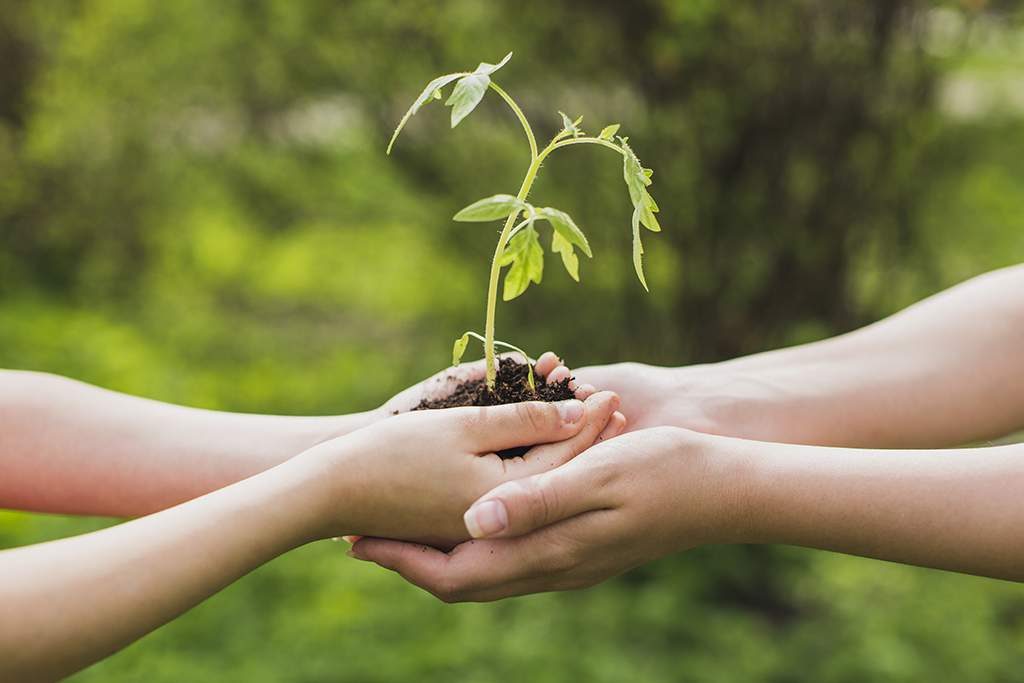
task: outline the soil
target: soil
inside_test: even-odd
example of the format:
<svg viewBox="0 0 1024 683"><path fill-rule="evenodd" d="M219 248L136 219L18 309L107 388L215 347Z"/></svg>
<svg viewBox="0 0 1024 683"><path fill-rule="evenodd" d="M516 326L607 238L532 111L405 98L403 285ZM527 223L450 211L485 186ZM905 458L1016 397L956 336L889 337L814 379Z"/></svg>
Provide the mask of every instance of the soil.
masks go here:
<svg viewBox="0 0 1024 683"><path fill-rule="evenodd" d="M541 376L535 372L537 392L531 391L527 379L528 366L509 358L500 358L494 391L489 391L483 378L463 382L454 387L452 392L443 398L435 399L425 399L412 410L437 409L455 407L478 406L490 406L537 400L551 402L574 399L574 392L568 388L571 377L552 384L546 384ZM505 459L521 456L528 451L529 447L519 447L498 452L499 456Z"/></svg>

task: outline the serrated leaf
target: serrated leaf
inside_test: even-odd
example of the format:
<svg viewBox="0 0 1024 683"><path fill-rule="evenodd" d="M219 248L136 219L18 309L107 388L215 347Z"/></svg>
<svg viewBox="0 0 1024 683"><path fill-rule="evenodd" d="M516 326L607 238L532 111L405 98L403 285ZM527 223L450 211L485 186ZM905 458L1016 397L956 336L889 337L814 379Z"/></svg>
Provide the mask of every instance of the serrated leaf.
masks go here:
<svg viewBox="0 0 1024 683"><path fill-rule="evenodd" d="M440 99L441 95L440 90L449 83L467 74L463 73L448 74L438 77L430 81L400 121L393 134L387 148L387 153L389 155L399 134L406 124L409 119L418 112L421 107L432 99Z"/></svg>
<svg viewBox="0 0 1024 683"><path fill-rule="evenodd" d="M523 209L528 205L511 195L503 194L498 194L477 201L456 213L453 220L461 222L487 222L506 218L511 214Z"/></svg>
<svg viewBox="0 0 1024 683"><path fill-rule="evenodd" d="M533 227L529 226L510 240L508 247L511 252L511 265L504 280L503 301L510 301L525 292L531 281L540 285L543 273L543 250L539 242L538 235ZM506 261L505 256L508 254L503 254L502 261Z"/></svg>
<svg viewBox="0 0 1024 683"><path fill-rule="evenodd" d="M514 53L510 52L497 64L492 64L481 62L475 71L476 74L488 75L489 76L507 64Z"/></svg>
<svg viewBox="0 0 1024 683"><path fill-rule="evenodd" d="M560 210L549 207L544 207L536 210L537 218L548 220L555 231L571 244L578 246L588 257L592 257L590 245L585 235L570 216L566 213Z"/></svg>
<svg viewBox="0 0 1024 683"><path fill-rule="evenodd" d="M620 128L620 124L612 124L602 129L598 137L603 140L611 140Z"/></svg>
<svg viewBox="0 0 1024 683"><path fill-rule="evenodd" d="M452 107L451 118L451 128L456 127L467 115L473 111L482 99L490 82L489 76L485 74L470 74L458 80L451 95L445 104Z"/></svg>
<svg viewBox="0 0 1024 683"><path fill-rule="evenodd" d="M513 236L506 245L499 260L499 267L504 267L514 262L520 257L528 245L528 241L525 234L526 230L524 229Z"/></svg>
<svg viewBox="0 0 1024 683"><path fill-rule="evenodd" d="M552 252L560 254L565 268L568 273L575 281L579 282L579 261L578 257L574 252L573 245L567 240L557 231L552 231Z"/></svg>
<svg viewBox="0 0 1024 683"><path fill-rule="evenodd" d="M640 214L639 209L634 209L632 217L633 241L632 253L633 257L633 262L636 273L642 285L646 291L649 291L643 270L642 257L644 252L641 240L640 231Z"/></svg>
<svg viewBox="0 0 1024 683"><path fill-rule="evenodd" d="M457 339L455 341L453 347L452 364L458 366L467 348L470 334L467 332Z"/></svg>
<svg viewBox="0 0 1024 683"><path fill-rule="evenodd" d="M652 183L653 170L644 168L624 137L618 137L624 150L623 161L623 174L634 209L638 211L639 223L652 232L661 232L661 226L654 214L659 211L659 207L647 189Z"/></svg>

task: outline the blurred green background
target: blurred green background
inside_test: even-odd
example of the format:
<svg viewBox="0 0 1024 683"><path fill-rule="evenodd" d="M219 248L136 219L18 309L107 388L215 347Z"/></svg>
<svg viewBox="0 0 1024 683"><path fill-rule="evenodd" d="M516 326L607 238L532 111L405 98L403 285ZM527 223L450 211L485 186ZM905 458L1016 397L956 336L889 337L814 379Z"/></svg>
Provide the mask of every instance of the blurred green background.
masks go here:
<svg viewBox="0 0 1024 683"><path fill-rule="evenodd" d="M519 100L544 138L559 128L556 110L585 115L589 131L618 120L654 177L665 232L646 237L650 296L634 280L629 255L629 205L617 160L598 149L575 149L547 162L533 197L571 212L591 237L596 259L581 263L582 285L575 285L551 259L544 285L499 308L498 335L534 351L555 348L576 365L629 359L674 365L720 359L846 331L977 273L1024 259L1024 15L1018 2L611 0L484 1L174 0L0 0L0 365L57 372L134 394L217 409L305 414L363 410L446 364L453 336L481 325L492 231L449 221L454 211L480 196L516 190L528 156L515 120L494 96L453 132L441 107L430 104L411 122L391 159L383 151L392 127L429 78L516 53L497 80ZM385 572L345 559L340 545L321 542L274 562L119 655L75 677L75 681L816 681L1024 681L1024 592L1009 584L789 548L709 548L665 560L586 592L531 597L489 605L445 606ZM26 544L95 528L110 522L0 512L0 546Z"/></svg>

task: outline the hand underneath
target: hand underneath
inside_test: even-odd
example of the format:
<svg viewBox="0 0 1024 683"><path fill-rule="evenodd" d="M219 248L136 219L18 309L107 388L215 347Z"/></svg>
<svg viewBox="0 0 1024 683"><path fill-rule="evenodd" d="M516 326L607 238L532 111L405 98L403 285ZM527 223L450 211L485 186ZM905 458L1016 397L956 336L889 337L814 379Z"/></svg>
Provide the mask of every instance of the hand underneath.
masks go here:
<svg viewBox="0 0 1024 683"><path fill-rule="evenodd" d="M577 396L585 396L596 387L617 393L621 399L621 410L628 421L626 432L662 426L673 426L709 434L770 441L788 441L781 412L774 407L782 392L770 382L750 372L727 363L674 367L662 367L630 362L580 368L573 372L580 384Z"/></svg>
<svg viewBox="0 0 1024 683"><path fill-rule="evenodd" d="M742 442L703 435L674 427L642 430L599 443L561 467L501 485L479 498L465 515L467 526L479 540L467 542L446 553L412 544L372 538L360 539L353 547L354 556L389 568L445 601L487 601L522 594L587 587L659 557L706 543L737 541L743 521L738 488L726 485L740 460L728 445Z"/></svg>
<svg viewBox="0 0 1024 683"><path fill-rule="evenodd" d="M320 537L353 534L409 539L448 547L469 537L461 517L469 505L481 494L503 482L547 471L572 459L597 440L619 434L625 421L615 414L619 398L608 391L590 395L584 402L573 400L556 403L531 402L499 406L420 411L399 415L323 444L299 456L321 471L324 499L324 525ZM502 461L494 452L516 446L539 444L522 457Z"/></svg>

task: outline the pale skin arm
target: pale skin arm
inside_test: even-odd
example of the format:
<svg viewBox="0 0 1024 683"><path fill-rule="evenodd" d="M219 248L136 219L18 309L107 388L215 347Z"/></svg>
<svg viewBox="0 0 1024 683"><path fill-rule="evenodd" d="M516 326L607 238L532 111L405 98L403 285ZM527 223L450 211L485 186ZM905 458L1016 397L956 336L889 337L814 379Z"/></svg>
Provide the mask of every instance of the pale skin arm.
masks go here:
<svg viewBox="0 0 1024 683"><path fill-rule="evenodd" d="M230 413L190 408L122 394L50 374L0 369L0 507L56 513L127 517L145 515L191 499L266 470L327 439L340 436L415 406L424 393L446 389L450 376L467 377L483 374L481 361L442 372L402 392L378 409L349 415L318 417L299 417ZM537 370L551 382L567 376L569 372L550 351L538 359Z"/></svg>
<svg viewBox="0 0 1024 683"><path fill-rule="evenodd" d="M116 516L138 516L169 507L263 471L324 440L360 428L380 417L376 412L327 417L289 417L218 412L179 406L117 393L58 376L34 372L0 371L0 507L59 513Z"/></svg>
<svg viewBox="0 0 1024 683"><path fill-rule="evenodd" d="M780 442L861 447L908 448L948 447L1001 436L1024 426L1024 276L1024 265L985 274L925 300L878 323L832 339L715 364L678 368L662 368L631 363L578 369L579 380L619 393L632 430L668 424L723 435Z"/></svg>
<svg viewBox="0 0 1024 683"><path fill-rule="evenodd" d="M256 567L299 545L328 536L362 533L396 537L467 539L460 512L475 498L502 481L539 473L564 463L599 438L609 438L621 431L622 423L613 418L618 398L607 392L559 404L528 403L490 408L429 411L397 417L321 444L269 470L199 498L134 521L82 536L0 553L0 680L53 681L108 655L177 616ZM542 443L522 458L502 462L492 451L530 443Z"/></svg>
<svg viewBox="0 0 1024 683"><path fill-rule="evenodd" d="M664 427L632 432L598 445L556 470L502 485L480 498L466 514L467 527L481 540L459 546L447 554L406 543L368 538L357 542L352 552L360 559L375 561L447 601L487 601L520 594L587 587L657 558L704 544L741 543L784 543L1024 582L1024 549L1018 541L1024 530L1024 444L956 450L881 450L802 446L741 440Z"/></svg>

